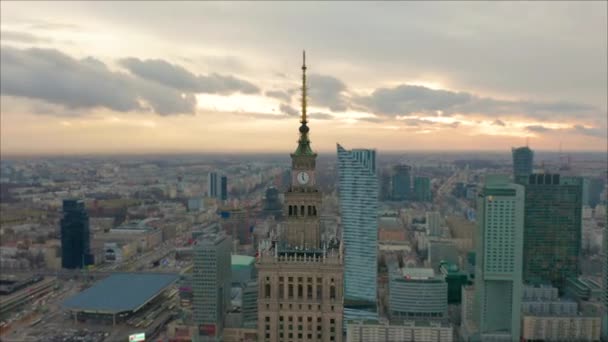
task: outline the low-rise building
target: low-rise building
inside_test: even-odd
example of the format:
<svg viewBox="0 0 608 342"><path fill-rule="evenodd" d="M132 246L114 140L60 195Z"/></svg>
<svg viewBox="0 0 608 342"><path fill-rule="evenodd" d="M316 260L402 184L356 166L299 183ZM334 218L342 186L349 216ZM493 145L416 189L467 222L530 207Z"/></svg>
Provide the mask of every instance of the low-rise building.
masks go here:
<svg viewBox="0 0 608 342"><path fill-rule="evenodd" d="M404 268L391 272L389 283L389 315L391 319L441 319L446 317L448 305L448 285L442 275L436 275L432 269L424 268Z"/></svg>
<svg viewBox="0 0 608 342"><path fill-rule="evenodd" d="M442 321L407 321L395 322L371 320L364 321L349 321L347 328L346 342L391 342L395 341L410 342L425 342L429 341L438 342L453 342L453 328L448 322Z"/></svg>

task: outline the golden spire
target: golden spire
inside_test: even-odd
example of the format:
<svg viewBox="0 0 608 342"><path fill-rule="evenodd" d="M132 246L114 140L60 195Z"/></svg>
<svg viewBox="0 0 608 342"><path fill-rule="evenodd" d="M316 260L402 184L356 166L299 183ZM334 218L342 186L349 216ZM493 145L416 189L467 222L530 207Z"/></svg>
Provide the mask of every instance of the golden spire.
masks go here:
<svg viewBox="0 0 608 342"><path fill-rule="evenodd" d="M302 72L303 70L302 81L303 85L302 86L302 112L301 123L306 124L307 122L307 115L306 111L307 107L307 98L306 93L307 89L306 84L306 72L305 55L305 51L303 51L303 59Z"/></svg>

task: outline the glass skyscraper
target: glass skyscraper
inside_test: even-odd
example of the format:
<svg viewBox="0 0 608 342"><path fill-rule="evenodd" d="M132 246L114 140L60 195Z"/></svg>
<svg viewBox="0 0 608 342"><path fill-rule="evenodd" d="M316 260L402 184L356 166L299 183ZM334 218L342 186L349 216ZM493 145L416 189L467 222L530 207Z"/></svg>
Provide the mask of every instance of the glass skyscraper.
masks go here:
<svg viewBox="0 0 608 342"><path fill-rule="evenodd" d="M522 269L524 214L524 186L509 182L508 176L488 175L477 201L478 223L476 234L475 300L473 310L474 319L482 341L489 340L493 338L505 339L514 341L519 340L521 319L522 275Z"/></svg>
<svg viewBox="0 0 608 342"><path fill-rule="evenodd" d="M93 264L93 258L90 252L89 217L83 200L71 199L67 199L63 201L63 217L61 220L61 245L62 267L69 269L83 268L86 265Z"/></svg>
<svg viewBox="0 0 608 342"><path fill-rule="evenodd" d="M534 153L530 148L526 146L527 147L512 148L513 168L513 175L515 180L520 176L529 176L533 171L533 157Z"/></svg>
<svg viewBox="0 0 608 342"><path fill-rule="evenodd" d="M197 243L194 247L193 288L193 305L194 321L198 330L195 341L221 341L226 313L230 309L231 277L231 238L222 231L217 231L209 229L197 238Z"/></svg>
<svg viewBox="0 0 608 342"><path fill-rule="evenodd" d="M396 165L393 170L392 183L392 200L398 201L409 200L411 196L411 167L407 165Z"/></svg>
<svg viewBox="0 0 608 342"><path fill-rule="evenodd" d="M377 243L378 225L377 221L378 199L378 179L376 173L376 150L362 149L347 150L337 144L340 207L345 260L344 265L344 305L345 319L349 318L348 311L359 309L372 310L375 314L377 279Z"/></svg>
<svg viewBox="0 0 608 342"><path fill-rule="evenodd" d="M217 198L218 196L218 174L215 172L209 172L208 177L208 196L213 198Z"/></svg>
<svg viewBox="0 0 608 342"><path fill-rule="evenodd" d="M533 174L528 177L522 177L517 181L525 186L524 270L524 280L528 282L549 282L562 291L567 277L577 277L579 268L579 258L581 242L582 204L582 179L578 177L562 177L558 174Z"/></svg>

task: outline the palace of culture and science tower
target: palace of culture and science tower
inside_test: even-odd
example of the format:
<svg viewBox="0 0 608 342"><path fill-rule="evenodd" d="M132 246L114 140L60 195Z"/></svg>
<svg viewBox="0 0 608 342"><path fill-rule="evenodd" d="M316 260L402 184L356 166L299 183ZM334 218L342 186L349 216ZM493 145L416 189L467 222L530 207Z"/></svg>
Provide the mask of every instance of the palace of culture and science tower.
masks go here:
<svg viewBox="0 0 608 342"><path fill-rule="evenodd" d="M304 55L302 86L302 111L300 133L297 149L292 154L291 186L285 194L284 214L286 221L281 231L270 241L260 248L258 258L258 341L342 341L343 325L343 261L340 244L321 240L320 223L320 213L322 198L315 181L316 154L311 150L307 123L306 68Z"/></svg>

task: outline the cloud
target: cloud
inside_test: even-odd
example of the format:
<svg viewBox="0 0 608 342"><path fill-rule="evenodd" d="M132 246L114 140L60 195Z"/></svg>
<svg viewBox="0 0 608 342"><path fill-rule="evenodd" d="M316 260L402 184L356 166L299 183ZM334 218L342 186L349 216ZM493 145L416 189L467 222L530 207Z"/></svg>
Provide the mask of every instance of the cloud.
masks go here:
<svg viewBox="0 0 608 342"><path fill-rule="evenodd" d="M492 125L499 126L503 126L507 125L501 120L497 119L492 123Z"/></svg>
<svg viewBox="0 0 608 342"><path fill-rule="evenodd" d="M1 94L37 99L64 106L70 109L88 109L103 107L119 112L138 111L151 111L161 115L165 115L194 112L196 101L192 94L185 94L159 84L139 79L124 73L110 71L104 63L91 57L79 60L73 58L55 49L43 49L35 48L22 50L4 45L0 51L0 66Z"/></svg>
<svg viewBox="0 0 608 342"><path fill-rule="evenodd" d="M541 133L550 131L553 129L540 125L529 125L531 126L527 126L526 129L527 130L531 132L537 133Z"/></svg>
<svg viewBox="0 0 608 342"><path fill-rule="evenodd" d="M237 92L248 94L259 93L259 88L247 81L236 78L232 76L221 75L214 73L206 76L202 75L196 75L178 65L172 64L164 60L158 59L142 60L135 58L125 58L118 62L132 73L140 77L181 91L185 91L195 93L204 93L228 95Z"/></svg>
<svg viewBox="0 0 608 342"><path fill-rule="evenodd" d="M275 98L283 101L290 102L291 100L291 95L284 91L280 91L276 90L278 91L267 91L265 92L265 96Z"/></svg>
<svg viewBox="0 0 608 342"><path fill-rule="evenodd" d="M285 104L281 104L280 107L280 111L285 114L289 116L299 116L300 114L297 110L289 105Z"/></svg>
<svg viewBox="0 0 608 342"><path fill-rule="evenodd" d="M608 127L597 127L587 128L581 125L575 125L572 127L572 131L579 134L606 139L608 136Z"/></svg>
<svg viewBox="0 0 608 342"><path fill-rule="evenodd" d="M327 113L314 112L316 113L311 113L307 115L312 119L317 120L330 120L334 119L334 116Z"/></svg>
<svg viewBox="0 0 608 342"><path fill-rule="evenodd" d="M336 112L345 111L348 107L348 103L344 93L347 89L346 85L340 80L331 76L315 74L308 75L308 93L310 105L321 107L327 107L332 111Z"/></svg>
<svg viewBox="0 0 608 342"><path fill-rule="evenodd" d="M49 43L53 41L51 38L39 36L25 32L13 31L6 31L4 30L0 32L0 40L5 41L9 41L21 43Z"/></svg>
<svg viewBox="0 0 608 342"><path fill-rule="evenodd" d="M574 125L570 127L566 128L554 129L550 128L540 125L533 125L531 126L527 126L526 129L527 130L534 133L546 134L550 134L558 132L568 134L575 134L588 136L593 137L606 139L608 136L608 127L586 127L582 125Z"/></svg>
<svg viewBox="0 0 608 342"><path fill-rule="evenodd" d="M367 96L353 96L352 104L348 104L351 108L355 105L364 106L365 110L379 115L390 116L408 116L418 114L434 115L473 114L490 116L501 115L516 115L543 120L561 118L570 118L574 115L588 119L597 118L600 110L590 105L567 102L543 102L504 100L478 96L468 92L459 92L447 90L437 90L421 86L409 85L401 85L391 88L381 88L377 89ZM494 125L505 125L501 120L495 120Z"/></svg>

